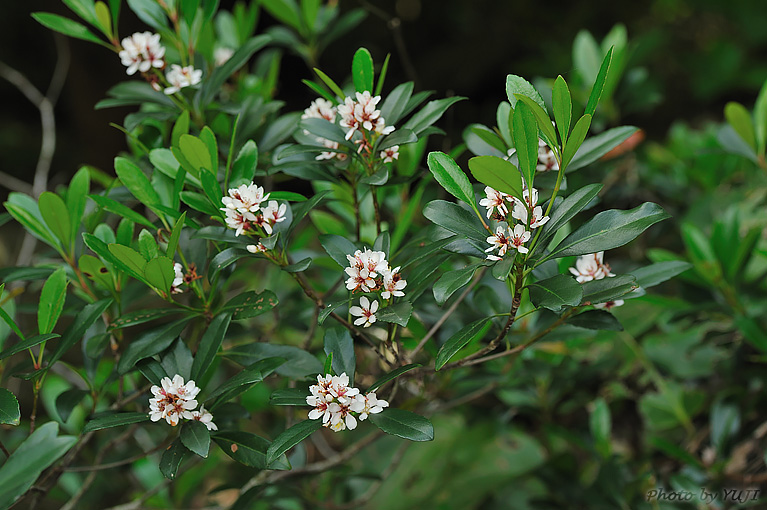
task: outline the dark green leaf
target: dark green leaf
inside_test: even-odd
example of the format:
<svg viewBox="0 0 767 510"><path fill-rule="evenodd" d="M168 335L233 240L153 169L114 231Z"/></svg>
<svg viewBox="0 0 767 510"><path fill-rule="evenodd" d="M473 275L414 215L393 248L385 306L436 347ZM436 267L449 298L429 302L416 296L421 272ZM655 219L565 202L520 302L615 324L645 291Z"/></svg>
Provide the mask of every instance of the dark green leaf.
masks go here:
<svg viewBox="0 0 767 510"><path fill-rule="evenodd" d="M345 373L353 386L356 364L356 360L353 340L348 330L341 326L326 329L324 337L324 350L325 354L332 357L332 367L334 372L339 375Z"/></svg>
<svg viewBox="0 0 767 510"><path fill-rule="evenodd" d="M56 349L48 360L48 366L52 366L55 363L71 348L82 339L86 332L102 315L109 307L112 303L112 299L105 299L100 301L86 305L76 316L69 327L65 332Z"/></svg>
<svg viewBox="0 0 767 510"><path fill-rule="evenodd" d="M52 332L62 312L66 296L66 291L68 282L63 265L54 271L46 281L42 290L38 307L38 326L40 334L47 334Z"/></svg>
<svg viewBox="0 0 767 510"><path fill-rule="evenodd" d="M238 431L229 431L216 434L213 439L226 454L233 459L241 464L259 469L267 469L266 453L270 444L268 440L254 434ZM271 469L290 469L290 465L284 455L283 455L272 464Z"/></svg>
<svg viewBox="0 0 767 510"><path fill-rule="evenodd" d="M492 325L490 317L485 317L469 324L454 334L443 344L438 353L435 360L435 370L439 370L461 349L473 341L479 341L489 330Z"/></svg>
<svg viewBox="0 0 767 510"><path fill-rule="evenodd" d="M136 363L136 367L141 374L154 385L161 386L162 379L166 377L170 378L170 375L165 370L161 364L153 358L146 358Z"/></svg>
<svg viewBox="0 0 767 510"><path fill-rule="evenodd" d="M286 362L286 359L282 358L273 357L260 360L250 365L221 385L208 396L205 403L211 403L208 409L213 410L248 389L255 384L260 383L278 367Z"/></svg>
<svg viewBox="0 0 767 510"><path fill-rule="evenodd" d="M568 172L573 171L586 166L600 158L622 143L639 130L633 126L622 126L607 130L600 134L589 138L582 143L570 162L567 167Z"/></svg>
<svg viewBox="0 0 767 510"><path fill-rule="evenodd" d="M357 249L353 243L344 237L332 234L321 234L319 238L320 243L331 258L343 268L349 267L349 262L345 255L353 255Z"/></svg>
<svg viewBox="0 0 767 510"><path fill-rule="evenodd" d="M240 150L233 164L231 176L228 184L233 187L242 184L249 184L253 179L257 168L258 154L258 149L256 143L252 140L248 140Z"/></svg>
<svg viewBox="0 0 767 510"><path fill-rule="evenodd" d="M109 326L109 330L118 329L137 325L152 321L158 318L177 313L181 313L181 310L174 308L166 308L162 309L139 310L125 314L114 320Z"/></svg>
<svg viewBox="0 0 767 510"><path fill-rule="evenodd" d="M422 366L421 364L408 364L392 371L386 374L377 380L367 389L366 393L374 392L375 391L390 381L395 379L401 375L409 371Z"/></svg>
<svg viewBox="0 0 767 510"><path fill-rule="evenodd" d="M403 129L398 129L393 133L383 138L377 148L379 150L383 150L391 147L417 142L418 138L412 130L401 128Z"/></svg>
<svg viewBox="0 0 767 510"><path fill-rule="evenodd" d="M424 208L423 213L425 217L440 226L450 231L467 237L482 246L486 245L487 230L482 225L474 214L453 203L440 200L436 200L428 203Z"/></svg>
<svg viewBox="0 0 767 510"><path fill-rule="evenodd" d="M385 322L397 324L406 328L412 314L413 308L412 303L405 301L387 307L382 309L379 309L376 315L377 320Z"/></svg>
<svg viewBox="0 0 767 510"><path fill-rule="evenodd" d="M433 426L429 420L422 416L411 412L395 408L391 408L377 414L371 414L369 420L385 433L413 441L431 441L434 437L434 433Z"/></svg>
<svg viewBox="0 0 767 510"><path fill-rule="evenodd" d="M593 402L593 407L590 411L589 422L592 437L594 438L595 445L600 454L606 457L609 456L611 448L611 416L609 407L604 399L600 397Z"/></svg>
<svg viewBox="0 0 767 510"><path fill-rule="evenodd" d="M636 279L636 284L645 289L646 289L664 282L685 271L692 268L692 264L684 261L664 261L633 270L631 273Z"/></svg>
<svg viewBox="0 0 767 510"><path fill-rule="evenodd" d="M380 109L381 115L385 120L388 125L394 125L399 121L412 94L414 87L413 82L407 82L397 86L391 91L383 102Z"/></svg>
<svg viewBox="0 0 767 510"><path fill-rule="evenodd" d="M269 467L291 448L302 441L322 426L322 420L305 420L294 425L277 436L267 449L266 460L267 467Z"/></svg>
<svg viewBox="0 0 767 510"><path fill-rule="evenodd" d="M464 268L444 273L433 286L433 292L435 299L440 306L444 304L449 299L451 295L464 286L471 280L475 272L482 265L478 264L474 264Z"/></svg>
<svg viewBox="0 0 767 510"><path fill-rule="evenodd" d="M589 281L582 284L583 290L582 304L595 304L608 302L617 299L634 290L637 286L633 275L618 275L618 276Z"/></svg>
<svg viewBox="0 0 767 510"><path fill-rule="evenodd" d="M600 98L605 84L612 59L613 51L612 46L605 56L596 78L595 82L592 88L584 113L592 116L596 110Z"/></svg>
<svg viewBox="0 0 767 510"><path fill-rule="evenodd" d="M248 364L271 357L279 357L288 360L275 371L282 376L297 379L320 373L323 368L322 364L315 356L304 350L294 346L273 344L258 342L238 346L223 352L224 356L231 358L242 364Z"/></svg>
<svg viewBox="0 0 767 510"><path fill-rule="evenodd" d="M227 248L219 253L211 260L208 271L210 280L211 279L215 278L221 270L227 267L243 257L249 257L250 253L241 249L232 247L234 248Z"/></svg>
<svg viewBox="0 0 767 510"><path fill-rule="evenodd" d="M166 249L166 255L169 259L173 260L177 249L180 236L183 227L186 220L186 212L183 212L179 218L176 222L172 230L171 235L168 241Z"/></svg>
<svg viewBox="0 0 767 510"><path fill-rule="evenodd" d="M125 412L123 413L114 413L101 415L87 422L83 430L84 433L121 426L149 421L149 416L147 413L131 412Z"/></svg>
<svg viewBox="0 0 767 510"><path fill-rule="evenodd" d="M278 389L271 393L270 400L270 404L275 405L304 406L307 405L306 399L309 395L305 389L299 388L288 388L284 389Z"/></svg>
<svg viewBox="0 0 767 510"><path fill-rule="evenodd" d="M183 445L180 438L178 438L164 451L159 464L159 468L164 477L170 480L175 479L179 468L185 456L189 450Z"/></svg>
<svg viewBox="0 0 767 510"><path fill-rule="evenodd" d="M198 380L210 366L214 359L223 341L231 321L232 313L221 313L211 321L201 339L192 365L190 378L193 380Z"/></svg>
<svg viewBox="0 0 767 510"><path fill-rule="evenodd" d="M124 218L127 218L135 223L154 229L155 227L149 220L139 213L116 201L108 197L97 195L89 195L89 198L98 204L102 208L110 212L112 212Z"/></svg>
<svg viewBox="0 0 767 510"><path fill-rule="evenodd" d="M181 338L177 338L173 343L161 356L161 365L166 374L180 375L185 380L191 379L191 369L193 362L193 358L190 350Z"/></svg>
<svg viewBox="0 0 767 510"><path fill-rule="evenodd" d="M33 18L44 26L48 28L68 36L100 44L104 42L83 25L75 21L55 14L43 12L32 13Z"/></svg>
<svg viewBox="0 0 767 510"><path fill-rule="evenodd" d="M304 271L311 265L312 261L311 257L307 257L298 262L282 267L282 270L291 273L296 273Z"/></svg>
<svg viewBox="0 0 767 510"><path fill-rule="evenodd" d="M137 339L132 341L125 349L117 365L118 374L123 375L132 369L139 360L158 354L170 346L183 330L190 318L184 318L171 323L145 332Z"/></svg>
<svg viewBox="0 0 767 510"><path fill-rule="evenodd" d="M39 335L23 340L10 347L3 350L0 354L0 360L7 358L17 353L38 345L51 339L57 338L61 335L49 333L45 334Z"/></svg>
<svg viewBox="0 0 767 510"><path fill-rule="evenodd" d="M457 96L430 101L426 106L412 116L406 123L401 126L402 129L409 129L419 136L429 127L442 117L450 106L459 101L466 99L465 97Z"/></svg>
<svg viewBox="0 0 767 510"><path fill-rule="evenodd" d="M622 331L623 327L613 314L603 310L588 310L572 317L566 320L567 324L587 329L596 330Z"/></svg>
<svg viewBox="0 0 767 510"><path fill-rule="evenodd" d="M327 318L332 313L338 308L343 305L348 303L345 301L340 301L338 302L329 304L324 307L320 312L318 316L318 324L322 325Z"/></svg>
<svg viewBox="0 0 767 510"><path fill-rule="evenodd" d="M533 283L528 286L531 301L537 307L543 307L556 312L560 311L564 306L578 306L581 302L583 291L581 286L572 276L560 274L550 278Z"/></svg>
<svg viewBox="0 0 767 510"><path fill-rule="evenodd" d="M208 104L220 90L226 80L247 62L253 54L271 41L271 36L263 34L249 39L237 49L234 54L226 63L219 67L217 67L203 83L195 99L196 103L203 106Z"/></svg>
<svg viewBox="0 0 767 510"><path fill-rule="evenodd" d="M233 298L221 309L221 313L225 312L233 314L232 320L240 320L250 318L260 315L270 310L277 305L278 301L276 295L272 292L267 290L261 293L257 293L253 291L248 291Z"/></svg>
<svg viewBox="0 0 767 510"><path fill-rule="evenodd" d="M56 410L63 423L67 421L73 410L82 400L88 393L87 391L79 389L70 389L57 396L55 403Z"/></svg>
<svg viewBox="0 0 767 510"><path fill-rule="evenodd" d="M562 157L561 167L567 167L584 141L590 127L592 117L590 115L586 114L577 121L569 137L566 145L565 145Z"/></svg>
<svg viewBox="0 0 767 510"><path fill-rule="evenodd" d="M19 425L20 421L20 410L18 402L14 394L5 388L0 388L0 424L7 424L15 426Z"/></svg>
<svg viewBox="0 0 767 510"><path fill-rule="evenodd" d="M205 424L197 420L188 420L182 426L180 436L180 440L185 447L200 457L207 458L210 446L210 434Z"/></svg>

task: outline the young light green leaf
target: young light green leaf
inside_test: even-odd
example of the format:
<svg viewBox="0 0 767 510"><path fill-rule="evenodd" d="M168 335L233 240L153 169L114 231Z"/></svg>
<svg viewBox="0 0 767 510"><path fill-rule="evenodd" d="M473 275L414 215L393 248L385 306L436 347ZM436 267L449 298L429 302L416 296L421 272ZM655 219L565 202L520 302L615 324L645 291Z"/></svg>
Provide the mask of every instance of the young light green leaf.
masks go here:
<svg viewBox="0 0 767 510"><path fill-rule="evenodd" d="M167 294L170 290L173 281L175 277L174 264L172 260L164 256L160 256L147 262L144 271L144 277L149 284L154 287Z"/></svg>
<svg viewBox="0 0 767 510"><path fill-rule="evenodd" d="M322 426L322 420L305 420L297 423L280 434L274 439L267 450L266 457L266 465L269 467L291 448L308 437Z"/></svg>
<svg viewBox="0 0 767 510"><path fill-rule="evenodd" d="M572 116L572 104L571 95L567 83L560 74L555 81L552 93L552 100L555 120L562 144L565 145L569 132Z"/></svg>
<svg viewBox="0 0 767 510"><path fill-rule="evenodd" d="M87 166L82 166L71 180L66 195L66 203L69 216L72 235L71 237L73 241L81 223L85 209L87 196L90 188L90 174Z"/></svg>
<svg viewBox="0 0 767 510"><path fill-rule="evenodd" d="M512 121L513 125L512 135L519 160L520 170L525 179L526 187L533 187L538 157L538 125L532 110L524 101L519 101L515 108Z"/></svg>
<svg viewBox="0 0 767 510"><path fill-rule="evenodd" d="M120 180L136 198L146 206L151 206L162 203L161 199L148 178L140 168L128 159L121 157L117 157L114 162L115 166L115 170Z"/></svg>
<svg viewBox="0 0 767 510"><path fill-rule="evenodd" d="M144 257L147 262L158 256L157 242L156 242L152 233L145 229L142 229L139 234L138 238L139 250L140 254Z"/></svg>
<svg viewBox="0 0 767 510"><path fill-rule="evenodd" d="M120 203L108 197L92 194L87 196L99 205L98 206L110 212L112 212L135 223L154 229L156 228L149 220L139 213Z"/></svg>
<svg viewBox="0 0 767 510"><path fill-rule="evenodd" d="M43 219L48 227L61 242L64 247L68 248L73 242L72 234L71 219L65 202L56 194L52 192L46 191L39 196L39 208Z"/></svg>
<svg viewBox="0 0 767 510"><path fill-rule="evenodd" d="M94 7L96 18L98 22L98 27L104 34L107 38L111 39L113 35L112 34L112 27L111 18L110 14L109 9L105 3L101 1L97 1Z"/></svg>
<svg viewBox="0 0 767 510"><path fill-rule="evenodd" d="M429 420L424 417L414 413L400 409L391 408L379 413L370 415L369 420L385 433L413 441L431 441L434 437L434 433L433 426Z"/></svg>
<svg viewBox="0 0 767 510"><path fill-rule="evenodd" d="M207 458L210 446L210 434L205 424L197 420L189 420L183 424L180 435L180 440L185 447L200 457Z"/></svg>
<svg viewBox="0 0 767 510"><path fill-rule="evenodd" d="M60 266L46 281L42 290L38 307L38 328L41 335L47 334L52 332L62 312L66 296L66 291L68 283L64 267Z"/></svg>
<svg viewBox="0 0 767 510"><path fill-rule="evenodd" d="M108 249L110 253L126 267L128 268L131 275L137 279L146 282L144 271L147 263L146 259L130 247L117 244L109 244Z"/></svg>
<svg viewBox="0 0 767 510"><path fill-rule="evenodd" d="M451 157L441 152L430 152L427 158L427 163L430 171L440 185L453 196L464 202L474 209L476 208L474 201L474 193L471 185L465 173Z"/></svg>
<svg viewBox="0 0 767 510"><path fill-rule="evenodd" d="M546 144L552 147L558 147L557 141L556 132L547 111L540 107L535 101L524 95L518 94L517 97L520 101L529 107L534 116L542 138ZM514 117L512 114L512 127L511 132L513 140L513 127Z"/></svg>
<svg viewBox="0 0 767 510"><path fill-rule="evenodd" d="M374 82L374 65L372 57L369 51L366 48L362 47L355 52L352 63L352 79L356 91L360 93L367 91L372 94Z"/></svg>
<svg viewBox="0 0 767 510"><path fill-rule="evenodd" d="M348 330L340 326L327 329L324 336L324 350L325 354L332 357L332 367L334 372L339 375L345 372L352 384L354 381L356 362L353 340Z"/></svg>
<svg viewBox="0 0 767 510"><path fill-rule="evenodd" d="M489 330L492 325L491 317L485 317L469 324L454 334L443 344L438 353L435 360L435 370L439 370L461 349L473 341L479 341Z"/></svg>
<svg viewBox="0 0 767 510"><path fill-rule="evenodd" d="M581 301L583 290L580 284L572 277L568 275L560 274L553 277L536 282L528 285L531 302L537 307L543 307L558 313L565 306L577 306Z"/></svg>
<svg viewBox="0 0 767 510"><path fill-rule="evenodd" d="M614 48L611 47L605 56L603 60L590 94L584 113L586 115L594 116L598 103L603 91L612 59L613 52Z"/></svg>
<svg viewBox="0 0 767 510"><path fill-rule="evenodd" d="M318 76L331 90L335 95L342 100L347 96L340 87L328 76L323 72L317 68L313 68L315 72Z"/></svg>
<svg viewBox="0 0 767 510"><path fill-rule="evenodd" d="M566 168L575 155L576 153L583 143L588 133L590 126L592 117L588 114L584 114L576 123L572 131L564 148L561 166Z"/></svg>
<svg viewBox="0 0 767 510"><path fill-rule="evenodd" d="M191 166L193 175L200 177L201 170L213 171L213 165L210 153L206 144L200 138L187 134L182 134L179 139L179 149L186 160Z"/></svg>
<svg viewBox="0 0 767 510"><path fill-rule="evenodd" d="M233 187L243 184L248 184L253 180L257 166L258 156L258 148L254 140L248 140L240 150L233 164L229 185Z"/></svg>
<svg viewBox="0 0 767 510"><path fill-rule="evenodd" d="M470 159L468 163L469 168L472 174L479 182L497 190L523 200L522 193L522 177L520 171L511 163L503 158L492 156L478 156Z"/></svg>
<svg viewBox="0 0 767 510"><path fill-rule="evenodd" d="M515 75L509 74L506 81L506 88L507 96L512 107L515 108L518 100L518 93L532 99L545 111L547 111L543 99L533 85L523 78Z"/></svg>
<svg viewBox="0 0 767 510"><path fill-rule="evenodd" d="M754 128L757 147L757 154L764 157L767 144L767 80L762 87L755 103L753 116L754 118Z"/></svg>
<svg viewBox="0 0 767 510"><path fill-rule="evenodd" d="M172 230L171 235L168 241L166 249L166 256L172 260L173 260L177 249L180 236L182 230L186 220L186 212L183 212L179 218L176 222Z"/></svg>
<svg viewBox="0 0 767 510"><path fill-rule="evenodd" d="M725 106L724 112L726 120L744 141L756 152L757 150L757 145L753 122L749 113L743 105L735 102L728 102Z"/></svg>

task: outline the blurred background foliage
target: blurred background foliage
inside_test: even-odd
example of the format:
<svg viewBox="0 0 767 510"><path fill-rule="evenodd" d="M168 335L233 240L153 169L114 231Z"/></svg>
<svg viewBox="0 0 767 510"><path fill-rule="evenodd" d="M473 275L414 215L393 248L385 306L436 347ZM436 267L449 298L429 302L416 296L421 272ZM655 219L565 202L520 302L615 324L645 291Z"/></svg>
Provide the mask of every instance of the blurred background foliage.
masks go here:
<svg viewBox="0 0 767 510"><path fill-rule="evenodd" d="M594 1L548 3L446 0L340 1L341 9L363 8L367 20L319 55L318 65L330 76L346 76L352 52L364 45L376 56L392 53L387 82L415 81L417 89L435 90L438 96L462 95L469 98L450 109L442 125L448 136L429 140L445 151L463 143L463 129L474 122L493 127L507 73L530 77L543 90L558 73L566 77L576 98L590 87L589 50L627 40L612 96L601 104L595 131L624 123L641 127L645 139L631 151L568 176L574 188L589 182L604 182L603 206L628 208L649 200L660 204L674 217L626 247L606 255L615 273L625 273L647 261L688 260L695 268L614 310L626 330L596 332L569 325L518 358L488 363L482 370L460 369L442 377L430 404L437 433L434 442L402 448L388 437L341 469L261 491L248 508L315 508L318 502L349 500L382 483L368 508L598 509L707 508L696 499L688 503L646 501L647 491L660 487L699 494L702 486L721 495L711 508L760 507L764 500L741 505L720 501L723 488L767 488L766 450L767 274L767 174L763 164L747 159L723 124L725 103L736 100L750 111L767 76L767 11L762 0L659 0L629 3ZM39 88L47 85L59 51L71 54L70 70L57 109L59 142L49 187L67 181L81 163L110 170L113 156L126 148L124 134L105 127L131 110L93 110L93 106L125 73L113 55L85 42L59 40L29 17L30 3L9 2L0 21L0 59L25 73ZM0 169L21 179L31 177L39 149L38 112L8 83L0 82ZM315 96L300 80L311 76L304 58L285 48L276 97L286 103L285 111L303 110ZM183 474L172 489L160 491L146 503L168 507L202 506L193 499L199 485L217 465L214 457ZM507 309L493 287L480 285L438 335L444 341L476 310ZM211 485L222 489L213 499L226 503L228 485L240 486L251 474L230 470ZM148 490L156 485L154 464L146 459L133 465L131 475ZM244 403L251 411L268 407L268 391L250 393ZM68 14L59 1L36 1L32 9ZM377 480L393 456L400 456L398 467L386 480ZM281 298L281 316L302 313L299 306ZM0 266L7 265L13 244L4 238ZM76 491L76 478L64 476L59 490ZM277 22L261 11L258 32ZM123 35L141 27L136 19L120 28ZM296 467L306 453L302 445L291 457ZM56 390L51 387L43 402L52 409Z"/></svg>

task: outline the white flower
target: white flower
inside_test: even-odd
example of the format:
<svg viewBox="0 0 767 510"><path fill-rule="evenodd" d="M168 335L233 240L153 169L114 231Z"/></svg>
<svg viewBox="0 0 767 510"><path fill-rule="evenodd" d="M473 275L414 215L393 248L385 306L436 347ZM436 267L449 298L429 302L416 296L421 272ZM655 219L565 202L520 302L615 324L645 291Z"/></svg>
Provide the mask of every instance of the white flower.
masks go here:
<svg viewBox="0 0 767 510"><path fill-rule="evenodd" d="M310 104L310 106L306 109L301 117L302 119L313 118L323 118L331 122L335 122L337 113L337 109L332 102L322 98L318 98Z"/></svg>
<svg viewBox="0 0 767 510"><path fill-rule="evenodd" d="M569 270L576 278L579 283L583 283L589 281L602 279L606 277L615 276L610 271L609 266L603 262L604 251L596 253L590 254L580 256L576 261L576 268L569 268Z"/></svg>
<svg viewBox="0 0 767 510"><path fill-rule="evenodd" d="M250 212L239 212L241 211L227 208L222 208L226 214L225 220L228 227L236 230L235 235L238 236L252 227L251 222L257 223L258 217ZM260 214L259 217L263 218Z"/></svg>
<svg viewBox="0 0 767 510"><path fill-rule="evenodd" d="M134 33L132 36L124 38L121 42L122 48L118 55L121 59L122 64L127 67L126 74L132 75L139 71L143 73L149 71L152 67L157 68L163 68L165 64L163 60L165 49L160 43L160 35L148 32Z"/></svg>
<svg viewBox="0 0 767 510"><path fill-rule="evenodd" d="M262 210L263 216L270 226L270 227L285 220L285 214L288 206L284 203L279 205L277 201L272 200L268 203L267 207ZM271 227L269 230L271 234Z"/></svg>
<svg viewBox="0 0 767 510"><path fill-rule="evenodd" d="M191 419L202 422L206 427L210 431L217 431L218 429L217 425L213 421L213 415L207 410L202 405L199 410L193 411L191 413Z"/></svg>
<svg viewBox="0 0 767 510"><path fill-rule="evenodd" d="M512 232L510 229L510 233L509 242L512 248L516 248L519 253L527 253L529 250L522 245L530 239L531 235L530 231L527 231L525 226L521 224L516 224Z"/></svg>
<svg viewBox="0 0 767 510"><path fill-rule="evenodd" d="M338 142L336 142L319 137L318 136L317 141L323 144L326 148L331 149L336 149L333 151L326 151L321 153L314 158L317 160L328 160L334 158L334 157L340 161L343 161L347 159L347 154L343 152L336 152L335 150L339 149L340 146Z"/></svg>
<svg viewBox="0 0 767 510"><path fill-rule="evenodd" d="M400 267L397 267L392 270L383 272L383 291L380 296L385 299L388 299L392 296L401 297L405 295L402 291L406 286L407 284L406 280L402 279L399 273Z"/></svg>
<svg viewBox="0 0 767 510"><path fill-rule="evenodd" d="M269 194L264 194L264 188L251 183L250 185L243 184L237 188L233 188L228 190L229 197L222 197L222 202L227 209L238 210L243 213L248 212L255 212L259 210L261 203L269 198Z"/></svg>
<svg viewBox="0 0 767 510"><path fill-rule="evenodd" d="M214 65L217 67L221 66L227 62L234 54L234 50L230 48L224 47L219 47L214 50Z"/></svg>
<svg viewBox="0 0 767 510"><path fill-rule="evenodd" d="M541 206L535 206L532 212L532 216L530 219L530 228L534 229L543 225L549 221L549 216L543 216L543 212ZM521 202L517 200L515 203L514 208L512 213L512 217L522 222L522 224L527 225L528 221L528 208Z"/></svg>
<svg viewBox="0 0 767 510"><path fill-rule="evenodd" d="M624 304L624 300L618 299L617 300L609 301L604 303L594 304L595 308L609 310L614 307L621 306Z"/></svg>
<svg viewBox="0 0 767 510"><path fill-rule="evenodd" d="M183 293L183 290L180 289L180 287L184 282L184 277L183 266L178 263L174 263L174 279L171 285L171 293L176 294Z"/></svg>
<svg viewBox="0 0 767 510"><path fill-rule="evenodd" d="M384 252L376 251L366 249L363 251L358 250L352 255L346 255L350 263L350 268L345 268L345 272L349 277L346 282L346 286L348 290L353 291L360 289L365 292L369 292L377 290L377 283L375 280L379 275L389 270L388 262L386 261Z"/></svg>
<svg viewBox="0 0 767 510"><path fill-rule="evenodd" d="M339 124L342 127L348 128L345 138L348 140L352 137L354 133L359 127L359 122L356 118L354 113L355 107L355 101L350 97L346 97L343 104L338 106L337 111L341 116Z"/></svg>
<svg viewBox="0 0 767 510"><path fill-rule="evenodd" d="M399 148L398 144L388 148L380 152L380 158L382 158L384 163L388 163L392 162L397 159L398 159L399 155Z"/></svg>
<svg viewBox="0 0 767 510"><path fill-rule="evenodd" d="M260 243L256 244L247 245L246 248L249 252L254 254L263 253L267 251L265 247L262 243L258 242Z"/></svg>
<svg viewBox="0 0 767 510"><path fill-rule="evenodd" d="M368 327L373 324L376 320L375 312L378 310L379 304L377 300L375 300L371 303L366 296L362 296L360 299L360 306L353 306L349 309L350 314L359 318L354 321L354 325L359 326Z"/></svg>
<svg viewBox="0 0 767 510"><path fill-rule="evenodd" d="M500 215L505 218L508 214L508 209L505 201L510 201L514 198L505 193L496 190L487 185L484 190L486 197L479 201L480 206L487 208L487 219L491 218L494 209L497 208Z"/></svg>
<svg viewBox="0 0 767 510"><path fill-rule="evenodd" d="M340 127L349 128L345 136L347 140L351 138L356 130L362 129L380 134L386 135L391 133L395 130L395 126L386 126L385 121L380 115L381 111L376 109L376 106L381 99L381 96L371 96L369 91L355 93L356 101L350 97L346 97L343 104L338 107L337 111L341 116Z"/></svg>
<svg viewBox="0 0 767 510"><path fill-rule="evenodd" d="M549 171L551 170L558 171L559 167L554 153L548 145L543 140L539 139L538 146L538 161L536 167L536 171Z"/></svg>
<svg viewBox="0 0 767 510"><path fill-rule="evenodd" d="M484 251L487 253L491 252L497 249L499 250L498 255L489 254L487 257L488 260L495 260L493 261L501 260L507 251L509 247L510 240L507 234L507 229L503 226L499 225L496 229L496 233L493 235L488 237L486 240L491 246Z"/></svg>
<svg viewBox="0 0 767 510"><path fill-rule="evenodd" d="M352 398L359 394L359 389L349 386L350 380L346 373L341 373L343 374L331 377L331 382L328 388L328 392L342 404L349 404Z"/></svg>
<svg viewBox="0 0 767 510"><path fill-rule="evenodd" d="M195 70L193 66L182 67L176 64L171 64L171 70L167 72L166 77L171 86L164 89L164 92L167 96L173 94L179 91L183 88L196 85L201 82L202 70Z"/></svg>
<svg viewBox="0 0 767 510"><path fill-rule="evenodd" d="M358 412L360 413L359 418L361 422L368 418L369 414L376 414L382 412L384 408L389 407L389 403L385 400L377 398L375 392L372 392L364 395L364 407Z"/></svg>
<svg viewBox="0 0 767 510"><path fill-rule="evenodd" d="M183 378L177 374L171 379L165 376L161 381L161 388L155 385L151 387L151 391L154 396L150 401L150 419L155 422L164 418L169 425L176 426L180 418L193 419L193 414L190 412L197 407L197 402L195 399L200 390L192 380L185 384Z"/></svg>

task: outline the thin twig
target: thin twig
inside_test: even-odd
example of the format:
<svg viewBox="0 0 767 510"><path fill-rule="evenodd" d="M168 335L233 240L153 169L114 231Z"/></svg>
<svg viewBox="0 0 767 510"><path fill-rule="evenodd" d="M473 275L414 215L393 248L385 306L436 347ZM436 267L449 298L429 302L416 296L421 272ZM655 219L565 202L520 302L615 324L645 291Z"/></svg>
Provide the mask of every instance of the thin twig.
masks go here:
<svg viewBox="0 0 767 510"><path fill-rule="evenodd" d="M10 453L2 442L1 440L0 442L0 450L4 453L6 457L10 457Z"/></svg>
<svg viewBox="0 0 767 510"><path fill-rule="evenodd" d="M32 194L32 185L22 180L15 177L4 172L0 171L0 182L2 182L2 186L11 191L20 192L28 195Z"/></svg>
<svg viewBox="0 0 767 510"><path fill-rule="evenodd" d="M435 334L458 307L471 291L481 280L487 268L483 266L474 278L474 279L466 288L460 296L456 300L443 314L440 318L428 332L415 348L407 355L409 363L413 359L418 352L422 349L428 340L432 338Z"/></svg>

